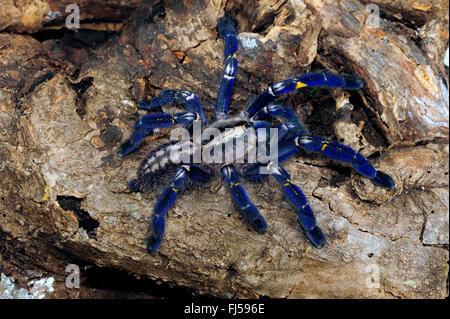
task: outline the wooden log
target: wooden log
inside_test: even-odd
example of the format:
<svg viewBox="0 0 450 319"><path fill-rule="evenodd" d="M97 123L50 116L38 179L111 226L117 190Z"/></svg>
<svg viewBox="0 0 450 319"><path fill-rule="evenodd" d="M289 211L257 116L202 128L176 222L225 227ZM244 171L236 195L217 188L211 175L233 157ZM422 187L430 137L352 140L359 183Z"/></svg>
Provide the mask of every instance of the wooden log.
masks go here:
<svg viewBox="0 0 450 319"><path fill-rule="evenodd" d="M175 287L184 287L195 293L222 297L323 298L443 298L447 295L448 265L448 82L442 72L449 72L438 64L448 36L437 36L441 23L449 23L431 0L429 13L421 15L422 9L409 10L402 19L423 18L417 42L407 38L409 27L387 19L394 9L380 16L380 28L369 28L365 23L368 15L363 2L307 0L303 1L267 1L163 1L141 5L124 23L122 31L98 45L81 47L91 54L77 63L60 57L69 56L60 46L41 43L30 36L0 32L0 271L6 275L19 277L24 288L31 279L30 270L40 278L54 278L54 292L45 291L45 297L77 298L92 295L65 289L65 266L74 263L80 265L82 279L87 273L86 265L118 270ZM211 118L223 66L223 43L217 36L216 25L226 6L239 25L239 66L230 109L237 114L258 92L274 82L318 68L359 75L365 84L363 90L351 93L329 90L306 90L280 98L279 102L299 111L308 103L311 114L306 122L311 131L332 140L343 139L369 157L375 167L393 176L397 188L388 191L375 186L350 170L333 165L323 159L302 154L286 163L285 168L306 195L328 242L323 249L315 249L302 233L294 211L286 202L281 191L270 182L259 185L244 184L249 194L268 223L269 229L263 236L248 230L233 206L228 189L217 179L208 186L185 193L168 214L166 233L158 254L150 255L145 248L145 238L153 204L158 194L129 193L126 189L147 150L158 145L157 139L147 139L140 151L123 159L115 155L118 147L131 133L137 114L136 102L143 97L156 95L163 89L189 89L198 96ZM420 41L430 38L437 42L432 46ZM396 15L404 8L394 1Z"/></svg>

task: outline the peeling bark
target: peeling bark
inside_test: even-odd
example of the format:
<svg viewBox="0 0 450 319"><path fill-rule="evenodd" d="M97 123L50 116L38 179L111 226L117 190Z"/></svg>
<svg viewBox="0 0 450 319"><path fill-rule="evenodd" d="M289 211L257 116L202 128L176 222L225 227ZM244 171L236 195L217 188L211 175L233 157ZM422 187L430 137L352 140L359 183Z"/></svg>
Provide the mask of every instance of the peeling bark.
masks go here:
<svg viewBox="0 0 450 319"><path fill-rule="evenodd" d="M69 48L73 38L37 40L28 34L0 33L0 259L1 272L29 278L26 269L55 276L57 291L52 297L92 297L92 293L64 292L65 266L69 263L83 263L122 270L136 276L191 289L196 294L208 294L220 297L325 298L444 298L448 293L448 69L441 65L449 34L442 31L448 20L448 3L393 1L374 1L382 10L379 29L367 26L366 1L182 1L145 2L124 21L122 30L101 40L85 41L83 47ZM245 185L252 199L267 221L270 229L263 236L247 230L233 206L226 188L217 180L205 188L188 191L169 213L164 241L157 254L148 255L144 243L152 206L157 194L130 193L125 189L147 151L158 143L149 137L140 151L121 160L115 156L118 145L131 134L134 122L141 114L135 107L137 101L166 89L189 89L198 96L209 117L212 113L222 71L223 45L215 29L225 7L239 23L239 67L230 111L237 113L261 90L276 81L319 68L358 75L366 84L360 92L318 89L280 97L279 102L298 111L314 134L346 143L370 158L375 167L393 176L398 186L391 192L377 187L352 171L311 155L299 155L284 166L306 195L328 242L321 251L312 247L302 233L294 213L274 184ZM16 32L35 32L45 27L41 20L33 17L12 9L4 9L0 29ZM127 13L115 14L106 10L99 15L95 12L83 19L123 19ZM420 30L414 39L409 38L412 25ZM128 8L139 5L141 1L125 1ZM35 1L36 5L50 6L50 1ZM374 270L378 276L378 282L372 282ZM22 18L20 23L13 22L16 15Z"/></svg>
<svg viewBox="0 0 450 319"><path fill-rule="evenodd" d="M75 3L70 0L61 0L57 1L51 0L39 0L23 1L5 0L0 3L0 30L6 30L19 33L25 32L28 33L34 33L42 30L56 27L57 28L64 26L67 17L74 12L69 6ZM109 1L105 6L105 2L100 0L81 0L76 2L80 13L80 20L85 21L100 21L105 20L110 22L123 20L129 16L131 12L144 2L143 0ZM92 24L91 28L96 28Z"/></svg>

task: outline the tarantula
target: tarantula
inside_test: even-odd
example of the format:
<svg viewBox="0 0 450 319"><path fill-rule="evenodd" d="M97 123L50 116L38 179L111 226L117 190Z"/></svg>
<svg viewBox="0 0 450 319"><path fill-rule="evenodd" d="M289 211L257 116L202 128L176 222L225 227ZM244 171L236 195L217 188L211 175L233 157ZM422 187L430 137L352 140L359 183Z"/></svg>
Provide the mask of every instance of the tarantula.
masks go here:
<svg viewBox="0 0 450 319"><path fill-rule="evenodd" d="M236 75L238 42L234 20L226 15L219 19L218 28L219 34L225 43L225 66L215 107L215 120L210 125L197 98L192 92L176 90L166 90L161 92L158 97L138 102L138 107L155 113L150 113L137 120L132 136L118 149L118 155L122 157L134 151L145 137L162 129L177 126L191 128L198 123L206 128L199 133L204 133L208 129L216 129L219 133L205 136L199 143L194 143L195 136L181 141L165 143L149 153L140 165L136 179L127 184L130 191L151 192L157 183L161 182L161 176L170 175L171 180L158 197L154 206L147 239L147 250L154 253L158 248L162 240L165 227L165 216L186 184L203 185L214 177L214 172L218 171L224 183L229 186L235 205L243 218L256 232L263 234L267 228L266 222L239 182L239 176L253 182L261 182L267 175L272 175L296 210L299 222L307 237L316 247L321 248L326 241L321 229L316 225L315 218L304 194L292 181L290 175L279 165L303 149L322 154L330 159L349 164L360 174L370 179L374 184L391 189L395 186L393 179L388 175L375 169L363 156L345 145L327 141L320 137L310 135L293 110L280 105L270 104L278 96L304 87L321 86L333 88L340 87L349 90L356 90L362 87L361 80L353 76L344 76L328 73L312 73L285 80L274 84L255 97L247 107L234 117L229 117L228 105ZM204 152L214 154L224 149L230 142L256 131L253 137L267 144L277 142L278 148L274 155L269 156L267 161L258 160L251 162L247 159L239 170L237 166L245 158L241 155L257 150L247 139L243 150L234 162L228 158L219 163L202 160L195 162L194 158L196 154ZM185 107L187 112L171 113L162 113L162 107L174 102ZM275 138L268 136L268 130L276 130ZM238 149L234 146L232 153Z"/></svg>

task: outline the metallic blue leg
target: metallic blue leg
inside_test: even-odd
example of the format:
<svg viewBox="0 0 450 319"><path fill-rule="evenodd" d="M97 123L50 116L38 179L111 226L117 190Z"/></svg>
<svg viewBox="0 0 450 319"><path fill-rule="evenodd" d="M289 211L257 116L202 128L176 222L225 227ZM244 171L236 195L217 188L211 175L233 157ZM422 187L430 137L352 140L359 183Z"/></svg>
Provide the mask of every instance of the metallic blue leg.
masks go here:
<svg viewBox="0 0 450 319"><path fill-rule="evenodd" d="M160 108L166 105L171 103L176 102L185 106L187 111L190 113L198 114L202 121L206 122L206 117L204 113L201 105L197 97L192 93L188 91L184 90L165 90L160 93L159 96L149 100L144 100L138 103L139 108L151 111L156 108Z"/></svg>
<svg viewBox="0 0 450 319"><path fill-rule="evenodd" d="M225 41L225 50L224 48L225 57L233 55L237 51L238 47L238 42L236 36L236 29L235 24L231 17L227 15L219 19L218 25L218 29L220 37Z"/></svg>
<svg viewBox="0 0 450 319"><path fill-rule="evenodd" d="M273 117L281 119L286 121L285 123L278 126L278 136L280 141L288 136L292 137L301 136L308 134L307 128L299 121L298 116L292 109L285 107L281 105L269 105L264 107L254 115L251 119L252 123L261 122L258 120L265 120L268 118Z"/></svg>
<svg viewBox="0 0 450 319"><path fill-rule="evenodd" d="M335 74L329 73L311 73L294 78L299 82L304 84L304 86L321 86L333 88L334 87L341 87L347 90L356 90L362 88L362 81L358 78L354 76L343 76Z"/></svg>
<svg viewBox="0 0 450 319"><path fill-rule="evenodd" d="M144 116L137 121L135 125L135 129L132 134L130 138L120 146L118 152L118 156L122 157L134 151L141 141L147 136L154 132L155 129L164 128L168 128L175 124L182 125L188 125L192 123L196 118L196 114L191 112L185 112L181 113L172 114L166 113L151 113Z"/></svg>
<svg viewBox="0 0 450 319"><path fill-rule="evenodd" d="M232 195L236 205L244 220L257 232L261 234L265 232L267 228L267 224L265 220L259 212L257 208L252 203L249 198L243 187L239 185L238 176L237 172L231 164L229 164L222 167L220 171L224 182L230 187Z"/></svg>
<svg viewBox="0 0 450 319"><path fill-rule="evenodd" d="M295 141L292 137L287 139L283 139L279 141L277 155L278 159L278 164L282 163L295 154L299 153L300 149L296 146ZM262 173L262 168L267 168L267 164L256 163L254 164L249 164L244 168L243 173L245 179L251 182L257 183L262 181L266 175Z"/></svg>
<svg viewBox="0 0 450 319"><path fill-rule="evenodd" d="M213 171L210 169L205 168L198 165L193 164L189 164L189 180L196 186L202 186L206 184L214 175Z"/></svg>
<svg viewBox="0 0 450 319"><path fill-rule="evenodd" d="M380 171L377 171L363 156L347 146L338 143L334 143L327 141L320 137L312 136L302 136L297 139L296 144L311 151L320 153L331 159L351 164L356 171L362 175L370 179L374 184L391 189L395 188L395 183L390 176Z"/></svg>
<svg viewBox="0 0 450 319"><path fill-rule="evenodd" d="M236 52L238 48L235 26L232 20L228 15L219 20L218 28L220 37L225 41L225 47L224 51L225 59L225 67L221 82L215 110L217 119L225 119L228 111L228 105L234 83L237 66Z"/></svg>
<svg viewBox="0 0 450 319"><path fill-rule="evenodd" d="M280 164L282 163L292 156L296 154L300 151L298 147L295 144L295 140L292 138L288 138L290 139L285 139L280 141L279 143L278 162Z"/></svg>
<svg viewBox="0 0 450 319"><path fill-rule="evenodd" d="M348 90L355 90L361 88L362 84L361 80L356 77L350 76L344 76L328 73L311 73L276 83L264 91L253 99L243 112L246 118L252 117L262 108L274 100L278 96L284 93L287 93L305 87L321 86L334 88L335 87L341 87Z"/></svg>
<svg viewBox="0 0 450 319"><path fill-rule="evenodd" d="M294 206L297 212L299 222L304 230L309 239L316 247L321 248L326 242L325 238L321 230L316 224L314 215L303 192L293 183L288 173L280 166L274 163L270 163L266 165L256 164L249 165L244 172L244 177L252 181L260 181L268 174L272 175L279 184L282 185L284 194ZM286 154L290 151L293 151L292 145L283 147ZM264 173L261 173L261 168L265 168Z"/></svg>
<svg viewBox="0 0 450 319"><path fill-rule="evenodd" d="M176 173L169 187L165 188L158 198L154 206L152 217L152 222L149 228L149 234L147 244L147 250L153 253L157 250L161 242L163 235L165 227L165 218L166 214L173 205L177 197L179 190L183 187L188 176L188 171L185 167L181 167Z"/></svg>
<svg viewBox="0 0 450 319"><path fill-rule="evenodd" d="M279 139L290 139L309 134L308 130L302 123L297 120L291 120L279 125L278 130Z"/></svg>
<svg viewBox="0 0 450 319"><path fill-rule="evenodd" d="M305 196L298 186L292 183L290 176L283 168L271 162L267 168L278 183L282 185L285 196L289 199L296 209L299 222L305 231L306 234L310 241L318 248L322 248L326 241L322 232L316 224L314 215L309 205Z"/></svg>
<svg viewBox="0 0 450 319"><path fill-rule="evenodd" d="M264 107L253 116L252 119L262 119L260 120L266 119L271 116L280 118L281 119L288 121L298 120L298 116L295 112L295 111L289 108L285 107L281 105L269 105Z"/></svg>

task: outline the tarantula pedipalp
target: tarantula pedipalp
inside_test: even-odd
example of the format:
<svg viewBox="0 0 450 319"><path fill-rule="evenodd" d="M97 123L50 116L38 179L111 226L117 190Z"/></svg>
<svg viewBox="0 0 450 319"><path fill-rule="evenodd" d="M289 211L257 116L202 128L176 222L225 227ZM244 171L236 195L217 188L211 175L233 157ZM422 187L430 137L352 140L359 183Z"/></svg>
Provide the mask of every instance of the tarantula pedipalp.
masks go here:
<svg viewBox="0 0 450 319"><path fill-rule="evenodd" d="M155 252L160 245L165 227L165 216L175 202L179 194L189 182L195 185L203 185L213 177L215 170L219 172L224 183L229 186L235 205L246 222L258 233L264 233L268 227L266 222L239 182L239 176L253 182L262 181L267 175L272 175L296 210L299 222L309 240L318 248L322 247L326 240L321 230L316 224L314 215L303 192L292 181L290 175L279 165L303 149L321 154L327 157L350 165L360 174L370 179L374 184L392 189L395 185L393 179L385 173L378 171L360 154L344 145L327 141L317 136L311 136L294 111L281 105L271 104L277 96L305 87L320 86L333 88L340 87L351 91L362 88L362 82L354 76L344 76L328 73L312 73L285 80L274 84L255 97L249 105L235 117L229 117L228 105L236 74L238 41L234 22L228 15L219 20L218 26L219 34L225 43L225 67L215 107L215 120L209 124L198 99L193 93L187 91L165 90L158 97L140 102L138 107L152 112L139 119L131 136L118 150L118 155L122 157L134 151L145 137L160 129L176 126L193 127L197 124L201 125L200 135L210 129L214 129L219 133L210 135L195 142L195 137L177 142L166 143L152 151L142 162L138 171L137 178L128 184L129 191L151 192L160 179L161 172L174 173L168 186L161 192L154 206L147 244L148 252ZM270 145L275 140L267 134L268 130L276 130L277 152L266 161L246 161L241 172L236 167L251 150L257 150L250 143L244 144L244 151L232 160L226 157L219 162L212 163L202 159L195 161L195 154L214 153L225 148L234 140L253 134L256 139ZM160 112L162 107L174 102L185 106L187 112L173 113ZM281 120L281 124L277 124L276 120Z"/></svg>

